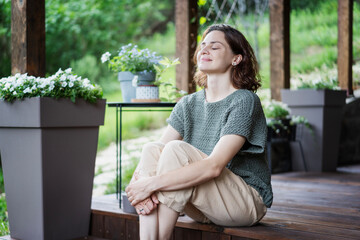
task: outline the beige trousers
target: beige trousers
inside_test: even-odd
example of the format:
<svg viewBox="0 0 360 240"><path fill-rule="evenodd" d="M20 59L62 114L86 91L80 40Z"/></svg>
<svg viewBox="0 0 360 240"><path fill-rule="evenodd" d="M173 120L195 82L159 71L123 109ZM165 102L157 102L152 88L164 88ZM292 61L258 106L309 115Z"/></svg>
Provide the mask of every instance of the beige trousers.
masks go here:
<svg viewBox="0 0 360 240"><path fill-rule="evenodd" d="M208 223L212 222L219 225L226 226L250 226L260 221L265 214L267 209L263 202L261 197L257 191L245 183L243 179L225 168L218 177L200 185L176 191L161 191L157 193L159 201L177 212L184 212L190 217L199 222ZM148 143L144 145L139 167L139 176L150 176L159 175L195 162L203 160L207 155L186 142L177 140L169 142L165 145L159 142Z"/></svg>

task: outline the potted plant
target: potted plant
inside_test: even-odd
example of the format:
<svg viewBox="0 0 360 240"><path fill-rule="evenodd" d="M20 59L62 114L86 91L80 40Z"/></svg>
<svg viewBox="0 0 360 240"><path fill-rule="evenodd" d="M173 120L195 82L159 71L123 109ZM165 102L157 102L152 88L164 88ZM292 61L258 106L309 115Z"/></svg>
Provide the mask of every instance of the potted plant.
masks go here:
<svg viewBox="0 0 360 240"><path fill-rule="evenodd" d="M304 116L290 116L291 111L286 104L274 100L269 101L263 101L263 108L267 123L268 132L267 139L267 150L269 165L272 173L279 173L293 170L293 166L303 165L303 162L297 162L303 159L293 158L294 152L292 150L294 147L294 143L297 139L298 128L302 129L305 126L312 133L312 127Z"/></svg>
<svg viewBox="0 0 360 240"><path fill-rule="evenodd" d="M291 158L290 145L289 141L291 140L294 133L294 129L291 121L290 120L289 113L290 111L284 103L273 100L269 101L263 101L263 108L267 123L268 132L267 137L267 156L270 169L272 173L277 173L291 171Z"/></svg>
<svg viewBox="0 0 360 240"><path fill-rule="evenodd" d="M107 52L102 55L101 60L103 63L108 62L108 66L111 71L118 73L118 79L121 85L123 100L125 102L131 102L131 99L136 99L136 87L133 86L133 81L136 82L136 86L154 86L155 79L156 75L156 71L155 66L158 65L162 57L153 52L148 49L139 49L137 45L134 45L130 43L130 44L123 46L119 49L118 54L112 57L111 53Z"/></svg>
<svg viewBox="0 0 360 240"><path fill-rule="evenodd" d="M88 235L91 209L90 210L99 125L104 123L105 104L100 87L93 84L88 80L72 74L71 68L64 71L60 69L57 73L46 78L39 78L22 74L0 79L0 151L4 176L5 188L11 237L17 239L72 239Z"/></svg>
<svg viewBox="0 0 360 240"><path fill-rule="evenodd" d="M186 91L178 89L178 88L171 83L169 79L165 80L163 79L163 75L169 68L177 65L181 63L180 62L178 58L171 60L165 57L158 63L160 63L159 65L155 65L156 73L156 80L155 85L159 86L164 94L163 95L160 99L161 101L166 102L176 102L182 97L188 94Z"/></svg>
<svg viewBox="0 0 360 240"><path fill-rule="evenodd" d="M288 105L293 115L301 115L307 118L313 129L313 133L304 128L299 140L303 147L305 160L309 171L314 171L318 172L327 171L336 171L338 160L338 156L342 110L345 104L346 94L345 90L339 90L336 72L323 66L321 71L317 69L314 73L307 75L299 75L292 79L295 84L298 80L297 90L281 89L282 101ZM296 170L305 170L300 168Z"/></svg>

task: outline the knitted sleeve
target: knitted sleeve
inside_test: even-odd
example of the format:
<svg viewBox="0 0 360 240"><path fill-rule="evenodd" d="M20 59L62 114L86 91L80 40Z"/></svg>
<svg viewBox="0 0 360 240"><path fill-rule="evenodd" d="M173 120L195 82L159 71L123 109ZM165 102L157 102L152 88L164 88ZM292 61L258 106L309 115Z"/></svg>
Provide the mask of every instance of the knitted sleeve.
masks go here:
<svg viewBox="0 0 360 240"><path fill-rule="evenodd" d="M253 101L246 102L242 102L236 106L233 106L228 114L227 120L221 132L221 136L234 134L237 135L244 136L247 140L242 149L241 152L262 153L265 149L266 138L267 130L266 125L266 121L262 111L261 104Z"/></svg>
<svg viewBox="0 0 360 240"><path fill-rule="evenodd" d="M185 104L182 98L175 106L168 119L167 118L167 123L173 127L176 131L178 131L181 136L184 137L184 125L185 121L184 116L185 115L184 110Z"/></svg>

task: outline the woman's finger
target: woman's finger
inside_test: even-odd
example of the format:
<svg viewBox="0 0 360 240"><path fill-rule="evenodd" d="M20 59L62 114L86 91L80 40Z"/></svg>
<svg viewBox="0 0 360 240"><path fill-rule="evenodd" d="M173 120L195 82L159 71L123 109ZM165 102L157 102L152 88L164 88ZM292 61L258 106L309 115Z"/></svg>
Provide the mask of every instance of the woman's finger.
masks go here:
<svg viewBox="0 0 360 240"><path fill-rule="evenodd" d="M151 199L154 203L159 204L159 203L156 193L154 193L151 195Z"/></svg>
<svg viewBox="0 0 360 240"><path fill-rule="evenodd" d="M151 212L147 206L145 205L143 206L144 208L143 207L144 211L142 211L142 214L145 215L149 214Z"/></svg>
<svg viewBox="0 0 360 240"><path fill-rule="evenodd" d="M148 199L147 199L145 203L145 204L150 211L154 210L157 206L152 200Z"/></svg>

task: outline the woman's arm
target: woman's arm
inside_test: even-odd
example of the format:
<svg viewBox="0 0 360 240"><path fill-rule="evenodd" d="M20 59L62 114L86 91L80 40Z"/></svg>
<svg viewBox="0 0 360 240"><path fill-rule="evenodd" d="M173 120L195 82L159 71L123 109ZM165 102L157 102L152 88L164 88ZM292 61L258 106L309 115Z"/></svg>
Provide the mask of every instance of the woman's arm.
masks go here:
<svg viewBox="0 0 360 240"><path fill-rule="evenodd" d="M140 202L135 205L136 210L138 214L146 215L150 213L157 207L158 201L158 200L155 193L148 198ZM164 132L159 141L165 144L170 141L175 140L179 140L181 139L181 135L173 128L172 128L169 124L167 128ZM135 170L133 174L132 178L129 184L131 184L135 182L140 179L139 172L139 165L138 165ZM143 209L145 211L139 211L139 209Z"/></svg>
<svg viewBox="0 0 360 240"><path fill-rule="evenodd" d="M216 177L220 175L220 174L227 164L243 146L246 140L244 137L237 135L225 135L219 140L210 156L201 161L198 161L183 167L158 176L142 179L135 183L128 186L126 190L133 206L134 205L146 198L156 191L166 191L177 190L198 185Z"/></svg>
<svg viewBox="0 0 360 240"><path fill-rule="evenodd" d="M174 129L171 125L168 125L166 129L160 139L160 143L161 142L165 144L173 140L181 140L182 138L182 137L178 131Z"/></svg>

